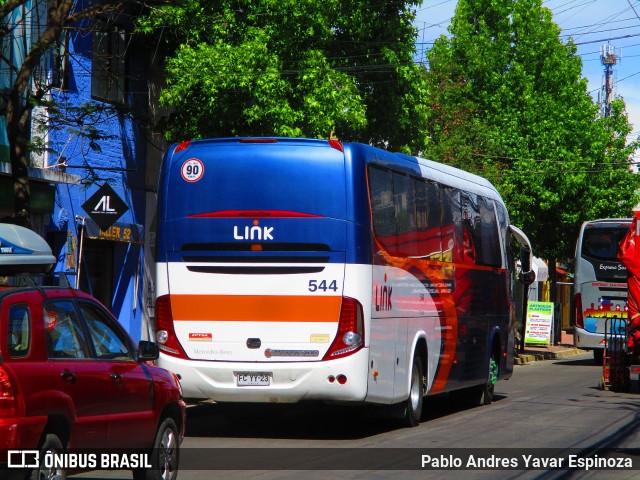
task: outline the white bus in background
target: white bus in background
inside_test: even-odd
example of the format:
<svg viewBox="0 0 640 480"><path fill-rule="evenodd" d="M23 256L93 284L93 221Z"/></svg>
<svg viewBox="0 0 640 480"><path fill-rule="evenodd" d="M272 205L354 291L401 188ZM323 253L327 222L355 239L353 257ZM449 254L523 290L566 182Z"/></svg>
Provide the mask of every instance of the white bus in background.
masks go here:
<svg viewBox="0 0 640 480"><path fill-rule="evenodd" d="M617 258L618 245L629 229L632 221L629 217L619 219L600 219L585 222L581 227L577 242L575 255L574 282L575 315L574 336L575 346L582 349L592 350L596 364L601 364L603 357L605 324L609 319L609 328L625 330L627 315L627 269Z"/></svg>

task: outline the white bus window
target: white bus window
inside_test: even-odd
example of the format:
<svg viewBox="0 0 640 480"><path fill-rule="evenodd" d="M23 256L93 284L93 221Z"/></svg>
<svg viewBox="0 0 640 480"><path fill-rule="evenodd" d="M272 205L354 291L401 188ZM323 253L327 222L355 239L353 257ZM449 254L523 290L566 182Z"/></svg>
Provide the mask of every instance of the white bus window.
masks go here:
<svg viewBox="0 0 640 480"><path fill-rule="evenodd" d="M622 240L626 231L619 229L611 229L600 228L596 229L589 229L585 230L582 250L582 254L589 257L601 260L617 261L617 250L619 242Z"/></svg>

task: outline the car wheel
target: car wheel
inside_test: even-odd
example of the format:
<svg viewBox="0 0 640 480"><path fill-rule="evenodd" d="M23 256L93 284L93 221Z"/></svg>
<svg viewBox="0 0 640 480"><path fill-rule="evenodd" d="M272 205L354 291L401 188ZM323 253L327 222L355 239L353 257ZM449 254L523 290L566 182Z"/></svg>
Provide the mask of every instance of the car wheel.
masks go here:
<svg viewBox="0 0 640 480"><path fill-rule="evenodd" d="M53 466L50 468L45 467L44 458L48 451L56 454L60 454L64 452L62 443L58 436L52 433L50 433L45 435L43 440L39 449L40 467L31 471L29 478L31 480L62 480L66 479L66 472Z"/></svg>
<svg viewBox="0 0 640 480"><path fill-rule="evenodd" d="M161 424L157 432L152 450L150 454L150 462L151 468L134 470L133 475L134 480L175 480L177 477L179 461L179 436L178 429L173 419L167 418Z"/></svg>
<svg viewBox="0 0 640 480"><path fill-rule="evenodd" d="M415 355L413 361L411 375L411 380L409 396L404 404L404 409L402 421L405 427L414 427L419 425L422 413L425 389L423 367L421 357Z"/></svg>

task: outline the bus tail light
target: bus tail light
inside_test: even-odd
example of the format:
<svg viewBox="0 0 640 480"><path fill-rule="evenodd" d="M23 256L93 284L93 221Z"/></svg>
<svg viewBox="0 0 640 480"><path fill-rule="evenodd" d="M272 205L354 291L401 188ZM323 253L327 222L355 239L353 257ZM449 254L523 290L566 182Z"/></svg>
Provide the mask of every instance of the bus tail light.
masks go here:
<svg viewBox="0 0 640 480"><path fill-rule="evenodd" d="M344 152L344 148L343 143L335 139L329 139L329 145L333 148L341 152Z"/></svg>
<svg viewBox="0 0 640 480"><path fill-rule="evenodd" d="M364 322L362 305L355 299L343 296L337 334L333 342L322 360L329 360L344 357L352 354L361 349L364 345Z"/></svg>
<svg viewBox="0 0 640 480"><path fill-rule="evenodd" d="M171 304L169 295L164 295L156 299L155 314L156 312L156 340L161 351L167 354L175 357L187 359L187 356L179 342L175 332L171 308Z"/></svg>
<svg viewBox="0 0 640 480"><path fill-rule="evenodd" d="M191 140L187 140L182 142L177 145L174 151L174 155L175 154L181 151L186 150L189 146L191 142Z"/></svg>
<svg viewBox="0 0 640 480"><path fill-rule="evenodd" d="M17 399L15 395L11 380L5 369L0 364L0 418L7 417L12 417L17 415Z"/></svg>
<svg viewBox="0 0 640 480"><path fill-rule="evenodd" d="M581 294L577 293L574 298L575 316L575 327L584 329L584 320L582 308Z"/></svg>

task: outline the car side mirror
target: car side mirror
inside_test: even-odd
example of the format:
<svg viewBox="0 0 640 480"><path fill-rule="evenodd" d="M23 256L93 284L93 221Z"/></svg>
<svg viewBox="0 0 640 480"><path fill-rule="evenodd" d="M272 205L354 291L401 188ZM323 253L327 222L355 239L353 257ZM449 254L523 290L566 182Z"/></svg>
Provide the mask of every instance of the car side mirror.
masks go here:
<svg viewBox="0 0 640 480"><path fill-rule="evenodd" d="M143 341L145 340L139 342L138 349L138 361L153 361L159 359L159 349L156 343L149 341Z"/></svg>

